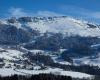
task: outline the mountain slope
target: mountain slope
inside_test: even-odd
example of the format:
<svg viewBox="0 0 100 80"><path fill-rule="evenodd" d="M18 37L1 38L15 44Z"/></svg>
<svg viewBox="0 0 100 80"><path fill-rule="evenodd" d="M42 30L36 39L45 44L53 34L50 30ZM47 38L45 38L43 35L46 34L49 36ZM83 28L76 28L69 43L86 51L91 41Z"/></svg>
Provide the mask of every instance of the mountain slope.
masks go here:
<svg viewBox="0 0 100 80"><path fill-rule="evenodd" d="M4 69L8 68L8 70L13 68L12 72L14 71L13 75L14 74L16 73L21 74L20 71L27 70L27 72L31 73L32 71L29 72L29 70L33 70L38 72L36 73L39 73L40 69L42 73L44 70L48 70L46 72L51 68L53 72L53 67L54 68L56 69L58 68L63 70L61 70L61 74L68 73L70 73L66 75L71 75L75 73L74 72L83 72L78 74L83 75L85 75L89 77L91 77L91 75L100 75L100 68L98 67L100 64L99 65L100 55L100 46L96 44L100 44L100 26L86 21L79 20L72 18L64 16L60 16L58 17L22 17L15 19L17 18L12 18L4 20L0 20L0 66L1 70L3 67ZM56 72L56 71L54 72L55 74ZM72 72L70 71L75 71L73 72ZM18 72L15 71L17 70Z"/></svg>
<svg viewBox="0 0 100 80"><path fill-rule="evenodd" d="M66 33L69 35L73 35L88 36L100 36L99 32L100 34L100 31L99 26L91 23L89 23L85 21L79 20L72 18L64 16L60 16L62 17L23 17L16 20L15 21L15 22L11 24L14 25L20 28L24 27L23 28L25 29L26 28L36 29L40 31L41 33L45 33L46 31L50 32L59 33L57 32Z"/></svg>

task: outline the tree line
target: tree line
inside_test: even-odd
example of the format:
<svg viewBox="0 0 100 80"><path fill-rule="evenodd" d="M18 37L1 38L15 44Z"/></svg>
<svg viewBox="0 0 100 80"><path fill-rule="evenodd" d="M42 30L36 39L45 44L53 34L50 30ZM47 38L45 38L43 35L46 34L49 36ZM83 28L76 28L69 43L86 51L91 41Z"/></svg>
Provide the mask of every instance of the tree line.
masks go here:
<svg viewBox="0 0 100 80"><path fill-rule="evenodd" d="M59 75L47 74L39 74L39 75L25 76L18 75L8 76L4 77L0 76L0 80L71 80L73 79L69 76L63 76Z"/></svg>

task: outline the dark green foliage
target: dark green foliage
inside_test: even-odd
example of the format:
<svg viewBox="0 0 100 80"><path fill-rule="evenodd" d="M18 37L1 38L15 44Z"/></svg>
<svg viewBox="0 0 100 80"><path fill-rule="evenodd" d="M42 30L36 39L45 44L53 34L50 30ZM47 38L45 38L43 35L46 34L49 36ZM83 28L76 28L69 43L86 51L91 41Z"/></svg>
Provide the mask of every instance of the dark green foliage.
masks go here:
<svg viewBox="0 0 100 80"><path fill-rule="evenodd" d="M95 37L84 37L76 36L72 37L74 36L67 37L63 37L63 35L59 33L55 34L49 34L48 32L44 34L44 35L37 38L36 38L34 43L29 43L24 46L25 48L30 49L37 49L44 50L53 51L57 51L61 48L66 49L68 49L68 51L67 53L71 54L70 53L74 55L74 57L77 53L77 55L82 56L94 54L96 53L96 49L91 48L91 45L95 44L99 44L100 43L100 39ZM75 52L76 54L74 54Z"/></svg>
<svg viewBox="0 0 100 80"><path fill-rule="evenodd" d="M0 77L0 80L71 80L73 79L69 76L63 76L59 75L47 74L40 74L38 75L33 75L29 77L28 76L24 76L16 75L4 77Z"/></svg>
<svg viewBox="0 0 100 80"><path fill-rule="evenodd" d="M23 23L28 22L32 22L32 21L31 17L20 17L22 18L18 18L18 21Z"/></svg>
<svg viewBox="0 0 100 80"><path fill-rule="evenodd" d="M81 44L79 45L75 45L70 49L75 55L75 53L80 55L84 55L82 56L86 55L90 55L95 53L95 51L89 46L85 44Z"/></svg>
<svg viewBox="0 0 100 80"><path fill-rule="evenodd" d="M37 41L35 42L35 46L40 49L52 51L57 51L60 47L60 45L59 36L55 35L49 37L45 34L43 37L37 38Z"/></svg>
<svg viewBox="0 0 100 80"><path fill-rule="evenodd" d="M66 52L68 51L64 51L61 55L61 59L63 59L63 60L68 62L73 63L73 60L69 57L67 53Z"/></svg>
<svg viewBox="0 0 100 80"><path fill-rule="evenodd" d="M11 18L7 20L9 23L15 23L16 22L16 18L14 17Z"/></svg>
<svg viewBox="0 0 100 80"><path fill-rule="evenodd" d="M97 28L97 26L92 24L88 24L90 23L86 24L90 27L88 28Z"/></svg>
<svg viewBox="0 0 100 80"><path fill-rule="evenodd" d="M62 37L60 33L51 35L52 34L45 33L44 36L38 37L35 42L36 43L30 44L25 45L25 48L30 49L39 49L51 51L58 51L60 48L60 42L62 41ZM49 37L49 35L50 35L50 36Z"/></svg>
<svg viewBox="0 0 100 80"><path fill-rule="evenodd" d="M81 78L83 79L78 78L74 78L71 80L92 80L94 79L86 78Z"/></svg>
<svg viewBox="0 0 100 80"><path fill-rule="evenodd" d="M18 44L19 43L28 42L30 39L31 38L28 32L27 32L22 29L18 29L14 26L8 25L2 25L0 28L0 44Z"/></svg>
<svg viewBox="0 0 100 80"><path fill-rule="evenodd" d="M29 52L28 55L27 55L32 62L34 61L38 63L44 63L45 65L49 65L53 63L54 63L51 57L50 56L41 54L42 53L33 54Z"/></svg>
<svg viewBox="0 0 100 80"><path fill-rule="evenodd" d="M61 46L64 48L68 48L66 49L71 48L73 48L73 46L78 45L84 44L85 45L89 46L93 44L97 44L100 43L100 39L96 37L87 37L73 36L69 36L71 37L66 36L62 41Z"/></svg>
<svg viewBox="0 0 100 80"><path fill-rule="evenodd" d="M94 76L96 77L92 80L100 80L100 74L99 76Z"/></svg>

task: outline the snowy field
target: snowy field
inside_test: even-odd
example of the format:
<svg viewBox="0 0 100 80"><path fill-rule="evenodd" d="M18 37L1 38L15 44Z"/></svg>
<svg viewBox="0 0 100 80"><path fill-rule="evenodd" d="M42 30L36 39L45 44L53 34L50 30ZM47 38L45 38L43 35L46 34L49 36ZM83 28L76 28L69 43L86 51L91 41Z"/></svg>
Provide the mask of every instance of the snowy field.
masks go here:
<svg viewBox="0 0 100 80"><path fill-rule="evenodd" d="M4 69L0 69L0 75L3 76L10 76L15 74L22 75L30 75L34 74L32 75L43 73L51 73L57 75L61 75L70 76L74 78L91 78L94 76L84 73L77 72L69 71L63 71L62 69L56 68L53 69L51 68L44 70L29 70L19 69L21 70L17 69L13 69L9 68L8 69L6 68L2 68Z"/></svg>

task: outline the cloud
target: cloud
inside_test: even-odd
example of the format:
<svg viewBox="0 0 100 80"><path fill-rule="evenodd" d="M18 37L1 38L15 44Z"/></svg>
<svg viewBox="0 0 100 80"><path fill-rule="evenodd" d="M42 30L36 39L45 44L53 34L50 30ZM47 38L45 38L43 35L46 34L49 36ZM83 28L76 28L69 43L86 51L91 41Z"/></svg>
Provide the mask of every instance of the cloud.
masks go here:
<svg viewBox="0 0 100 80"><path fill-rule="evenodd" d="M40 11L42 10L35 12L31 12L25 11L25 10L21 8L17 8L11 7L8 11L9 15L7 16L12 17L17 17L30 16L61 16L65 14L60 14L55 12L49 11L44 10L46 11Z"/></svg>
<svg viewBox="0 0 100 80"><path fill-rule="evenodd" d="M51 11L46 10L44 11L40 10L36 12L32 12L32 11L29 12L21 8L17 8L11 7L8 11L8 15L7 13L8 17L16 17L19 18L17 17L30 16L43 16L41 17L48 16L65 16L65 15L74 17L83 19L87 20L92 21L100 20L100 11L93 11L83 8L75 6L67 5L61 5L59 8L59 13Z"/></svg>
<svg viewBox="0 0 100 80"><path fill-rule="evenodd" d="M47 11L39 11L35 14L39 16L63 16L65 14L60 14L55 12Z"/></svg>
<svg viewBox="0 0 100 80"><path fill-rule="evenodd" d="M63 12L66 14L71 14L83 17L83 18L92 19L100 19L100 11L94 11L86 9L81 7L68 5L61 5L60 8L62 11Z"/></svg>
<svg viewBox="0 0 100 80"><path fill-rule="evenodd" d="M9 14L9 17L16 17L29 16L63 16L69 14L69 15L72 14L77 16L75 17L80 16L78 17L88 18L86 19L91 18L89 19L93 18L96 19L100 19L100 12L95 12L82 8L75 6L74 6L66 5L68 6L64 5L60 7L60 9L63 14L58 13L50 11L40 11L42 10L35 12L26 12L24 9L20 8L16 8L12 7L8 10Z"/></svg>
<svg viewBox="0 0 100 80"><path fill-rule="evenodd" d="M8 10L9 14L9 16L15 17L19 17L26 16L29 14L26 12L21 8L15 8L13 7Z"/></svg>

